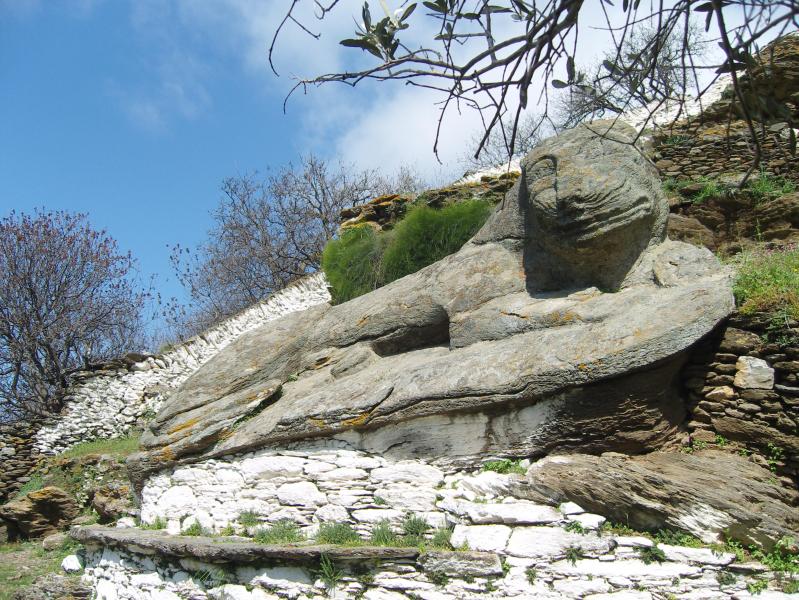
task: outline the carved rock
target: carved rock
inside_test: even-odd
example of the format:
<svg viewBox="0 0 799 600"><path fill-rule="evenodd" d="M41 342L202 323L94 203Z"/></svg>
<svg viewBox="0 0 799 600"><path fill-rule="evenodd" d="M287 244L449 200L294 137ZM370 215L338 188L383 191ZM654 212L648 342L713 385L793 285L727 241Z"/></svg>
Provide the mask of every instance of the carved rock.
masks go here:
<svg viewBox="0 0 799 600"><path fill-rule="evenodd" d="M322 305L276 320L242 336L199 370L169 398L142 438L143 452L129 458L129 471L138 485L152 472L177 464L315 437L339 438L355 448L401 458L424 456L459 461L489 453L536 457L558 449L639 452L653 450L671 437L685 414L675 381L685 350L715 327L734 307L727 273L708 250L664 239L668 208L654 170L631 145L632 131L620 125L600 136L595 125L575 129L543 143L522 162L522 175L481 231L457 253L373 292L337 306Z"/></svg>

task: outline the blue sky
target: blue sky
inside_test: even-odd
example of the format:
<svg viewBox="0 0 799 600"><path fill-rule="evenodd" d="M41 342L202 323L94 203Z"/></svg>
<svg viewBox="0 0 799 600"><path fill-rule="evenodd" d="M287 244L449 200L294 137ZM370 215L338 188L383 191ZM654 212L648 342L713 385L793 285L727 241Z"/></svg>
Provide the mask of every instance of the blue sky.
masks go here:
<svg viewBox="0 0 799 600"><path fill-rule="evenodd" d="M358 90L323 88L293 98L284 115L282 101L291 84L290 73L313 74L360 58L358 50L345 55L335 42L353 29L350 13L343 10L320 45L291 30L278 50L278 67L285 75L277 79L268 68L266 52L282 3L239 0L135 0L0 0L0 214L43 208L87 212L95 227L104 228L138 259L143 276L156 275L162 294L180 296L181 291L170 272L168 245L192 245L201 241L211 224L209 213L219 199L219 186L224 177L279 166L308 151L363 166L391 170L407 162L432 172L440 170L431 153L435 110L424 95L374 87ZM444 157L456 157L472 129L455 124L456 134L444 151Z"/></svg>

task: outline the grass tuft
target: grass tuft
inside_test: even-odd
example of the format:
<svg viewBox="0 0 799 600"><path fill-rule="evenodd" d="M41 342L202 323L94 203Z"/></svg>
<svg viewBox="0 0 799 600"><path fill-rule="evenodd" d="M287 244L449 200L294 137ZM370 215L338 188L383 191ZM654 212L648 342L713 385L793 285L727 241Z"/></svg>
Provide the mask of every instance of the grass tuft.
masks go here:
<svg viewBox="0 0 799 600"><path fill-rule="evenodd" d="M253 539L258 543L271 545L276 544L286 544L302 542L305 538L298 525L294 522L288 519L283 519L266 528L261 528L256 531Z"/></svg>
<svg viewBox="0 0 799 600"><path fill-rule="evenodd" d="M333 523L324 523L320 525L318 532L316 536L316 541L321 544L331 544L349 546L358 545L363 542L357 532L352 528L350 524L342 522L335 522Z"/></svg>

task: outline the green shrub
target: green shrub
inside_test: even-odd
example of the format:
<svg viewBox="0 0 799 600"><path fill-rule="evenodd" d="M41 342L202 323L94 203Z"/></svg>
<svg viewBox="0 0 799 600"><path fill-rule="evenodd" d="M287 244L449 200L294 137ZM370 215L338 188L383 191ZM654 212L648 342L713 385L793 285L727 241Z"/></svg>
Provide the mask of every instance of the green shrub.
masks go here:
<svg viewBox="0 0 799 600"><path fill-rule="evenodd" d="M323 252L322 267L330 286L333 303L338 304L367 293L384 285L381 264L386 234L378 234L370 226L361 226L345 230L338 239L329 240Z"/></svg>
<svg viewBox="0 0 799 600"><path fill-rule="evenodd" d="M799 319L799 248L792 247L779 251L763 251L742 253L731 262L738 268L733 289L740 312L744 314L767 313L778 319Z"/></svg>
<svg viewBox="0 0 799 600"><path fill-rule="evenodd" d="M451 205L438 210L423 206L416 207L409 211L406 217L396 225L393 237L387 246L383 258L384 279L387 283L419 270L459 250L479 229L486 221L492 210L491 205L484 201L472 200Z"/></svg>
<svg viewBox="0 0 799 600"><path fill-rule="evenodd" d="M304 540L304 537L297 524L289 519L283 519L268 527L259 529L255 532L254 541L263 544L283 544L296 543Z"/></svg>
<svg viewBox="0 0 799 600"><path fill-rule="evenodd" d="M324 523L320 525L316 538L316 541L321 544L350 545L356 545L362 542L358 534L348 523L340 522L335 523Z"/></svg>
<svg viewBox="0 0 799 600"><path fill-rule="evenodd" d="M410 209L404 219L398 222L393 230L377 233L369 225L346 229L339 238L329 241L322 255L322 268L329 282L334 303L341 303L369 292L404 276L417 271L460 249L483 225L493 210L491 203L481 200L471 200L447 206L439 210L424 206L417 206Z"/></svg>

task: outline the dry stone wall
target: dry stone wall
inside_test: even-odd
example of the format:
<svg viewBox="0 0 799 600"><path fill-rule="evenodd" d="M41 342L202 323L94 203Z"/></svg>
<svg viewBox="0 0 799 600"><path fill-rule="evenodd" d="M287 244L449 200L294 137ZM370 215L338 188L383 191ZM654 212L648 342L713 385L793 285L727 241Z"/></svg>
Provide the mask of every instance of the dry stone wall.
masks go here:
<svg viewBox="0 0 799 600"><path fill-rule="evenodd" d="M753 147L751 136L743 121L735 121L730 124L720 123L684 125L660 132L654 137L655 151L655 164L665 178L696 180L701 177L716 178L724 174L745 173L751 164ZM790 129L786 123L777 123L758 133L763 154L761 166L767 172L799 183L799 159L788 152Z"/></svg>
<svg viewBox="0 0 799 600"><path fill-rule="evenodd" d="M39 424L35 423L17 423L0 425L0 503L14 496L21 486L30 480L30 475L40 460L40 455L34 450L34 436Z"/></svg>
<svg viewBox="0 0 799 600"><path fill-rule="evenodd" d="M66 407L58 417L43 425L36 434L33 445L36 451L45 454L59 453L80 442L98 438L109 438L123 436L157 410L167 394L181 384L203 364L236 338L266 322L328 301L329 297L326 281L321 273L301 280L261 302L170 351L160 355L143 357L138 361L113 361L94 371L77 373L66 400Z"/></svg>
<svg viewBox="0 0 799 600"><path fill-rule="evenodd" d="M198 522L210 532L231 526L241 532L241 514L260 521L258 528L286 518L298 523L311 538L322 522L348 522L366 539L378 522L385 521L398 533L409 514L424 518L432 527L452 527L451 545L470 551L393 559L360 560L360 571L338 560L342 576L334 597L380 600L450 600L466 598L522 598L611 600L669 598L749 598L745 588L753 576L769 579L761 565L737 565L732 554L660 544L661 558L650 561L652 540L600 531L605 519L570 502L555 507L513 497L515 476L477 469L451 470L420 460L393 461L346 448L344 442L321 442L280 450L266 450L180 467L151 478L143 492L142 519L147 522L164 519L172 535ZM304 597L321 599L329 594L317 568L285 560L259 566L224 559L225 541L209 537L216 560L209 560L211 551L192 549L192 537L169 538L160 532L133 532L125 545L88 544L86 577L96 589L98 599L161 598L267 599ZM195 559L175 557L175 548L182 548ZM257 553L238 546L235 551L242 556ZM141 537L154 536L155 543L142 543Z"/></svg>
<svg viewBox="0 0 799 600"><path fill-rule="evenodd" d="M794 485L799 479L799 341L789 329L774 329L769 319L736 315L695 348L684 372L684 383L688 391L690 419L687 427L694 445L738 443L742 452L752 452L754 458L783 478L786 485Z"/></svg>

